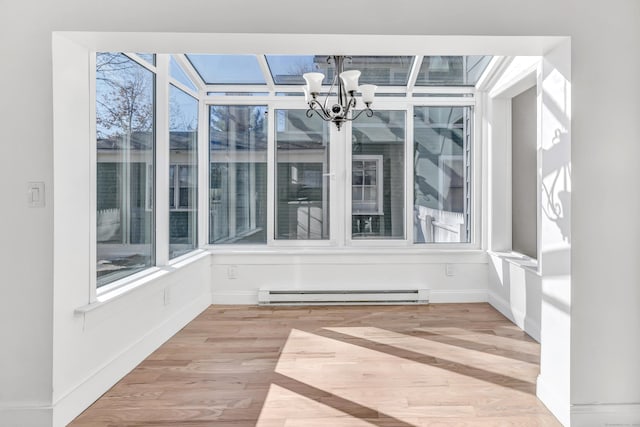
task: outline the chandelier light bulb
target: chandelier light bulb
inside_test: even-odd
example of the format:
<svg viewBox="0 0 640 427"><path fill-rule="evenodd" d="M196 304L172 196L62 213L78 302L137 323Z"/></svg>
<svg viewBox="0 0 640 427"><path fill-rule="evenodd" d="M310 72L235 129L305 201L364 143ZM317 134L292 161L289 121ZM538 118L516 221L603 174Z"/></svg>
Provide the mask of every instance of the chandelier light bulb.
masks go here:
<svg viewBox="0 0 640 427"><path fill-rule="evenodd" d="M311 95L320 93L323 81L325 76L321 73L315 72L305 73L304 72L303 77L307 84L307 90Z"/></svg>
<svg viewBox="0 0 640 427"><path fill-rule="evenodd" d="M364 84L359 87L359 91L361 92L362 96L362 101L367 105L369 105L373 103L375 94L377 87L376 85L368 84Z"/></svg>
<svg viewBox="0 0 640 427"><path fill-rule="evenodd" d="M351 93L357 91L358 87L358 80L361 74L360 70L351 70L340 73L340 79L342 80L345 89L347 93Z"/></svg>

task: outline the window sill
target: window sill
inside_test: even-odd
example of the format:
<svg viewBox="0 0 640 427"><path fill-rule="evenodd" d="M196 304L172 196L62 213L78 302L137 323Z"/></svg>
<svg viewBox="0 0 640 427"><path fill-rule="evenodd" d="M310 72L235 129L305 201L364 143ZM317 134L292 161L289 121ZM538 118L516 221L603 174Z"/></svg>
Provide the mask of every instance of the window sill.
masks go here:
<svg viewBox="0 0 640 427"><path fill-rule="evenodd" d="M280 255L395 255L419 255L466 254L472 255L487 253L482 249L468 247L466 248L459 245L450 248L442 247L387 246L366 247L362 246L339 247L335 246L309 247L291 246L232 246L228 247L212 246L205 247L212 255L232 255L236 254L241 255L267 254Z"/></svg>
<svg viewBox="0 0 640 427"><path fill-rule="evenodd" d="M209 251L198 249L173 260L168 265L159 267L151 267L143 271L109 284L107 289L101 292L99 290L95 301L75 309L75 314L80 315L93 311L106 305L110 302L117 300L124 296L129 294L136 290L143 288L147 285L154 282L158 279L187 266L203 258L210 256Z"/></svg>
<svg viewBox="0 0 640 427"><path fill-rule="evenodd" d="M535 274L539 275L539 265L538 260L517 252L500 252L488 251L488 255L494 256L504 261L526 270L530 271Z"/></svg>

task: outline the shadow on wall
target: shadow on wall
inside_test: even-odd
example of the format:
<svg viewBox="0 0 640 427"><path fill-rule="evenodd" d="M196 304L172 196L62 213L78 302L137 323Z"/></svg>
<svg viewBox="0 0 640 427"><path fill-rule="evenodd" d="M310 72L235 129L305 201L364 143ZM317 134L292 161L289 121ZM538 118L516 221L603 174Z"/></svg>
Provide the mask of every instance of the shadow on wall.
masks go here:
<svg viewBox="0 0 640 427"><path fill-rule="evenodd" d="M555 164L547 161L543 163L542 198L541 204L542 214L548 219L556 224L562 235L564 241L570 243L570 216L569 212L570 196L570 190L568 186L571 181L571 172L570 163ZM548 159L562 159L562 154L570 150L568 133L556 128L555 134L553 138L551 147L543 150L543 158Z"/></svg>

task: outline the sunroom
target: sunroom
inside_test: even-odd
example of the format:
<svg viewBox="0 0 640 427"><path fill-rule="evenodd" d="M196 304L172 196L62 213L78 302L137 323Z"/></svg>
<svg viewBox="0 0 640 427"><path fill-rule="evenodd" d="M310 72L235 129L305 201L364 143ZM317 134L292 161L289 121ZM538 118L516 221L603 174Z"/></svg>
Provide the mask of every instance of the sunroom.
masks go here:
<svg viewBox="0 0 640 427"><path fill-rule="evenodd" d="M475 119L478 106L476 87L510 61L501 56L408 56L174 54L99 52L95 53L96 214L96 288L109 289L154 266L169 264L199 249L228 253L277 253L296 250L327 254L362 253L401 249L406 255L426 250L477 250L481 248L481 169L480 128ZM320 80L313 96L309 95L305 73L314 73ZM341 103L340 119L322 113ZM352 83L338 76L342 71L357 75ZM375 91L366 102L360 88ZM355 85L342 91L343 83Z"/></svg>

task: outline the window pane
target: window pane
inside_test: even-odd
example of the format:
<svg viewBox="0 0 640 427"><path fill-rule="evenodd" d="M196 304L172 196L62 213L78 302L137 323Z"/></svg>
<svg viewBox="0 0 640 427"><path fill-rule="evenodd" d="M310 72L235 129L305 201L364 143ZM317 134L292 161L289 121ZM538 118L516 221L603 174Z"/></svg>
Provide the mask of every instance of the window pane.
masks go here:
<svg viewBox="0 0 640 427"><path fill-rule="evenodd" d="M413 60L413 56L353 56L350 61L348 58L345 62L345 70L360 70L362 73L360 77L361 84L374 84L378 86L404 86L407 84L410 70Z"/></svg>
<svg viewBox="0 0 640 427"><path fill-rule="evenodd" d="M265 84L265 79L259 64L255 55L223 55L201 54L189 54L187 57L206 84Z"/></svg>
<svg viewBox="0 0 640 427"><path fill-rule="evenodd" d="M217 244L246 244L266 243L267 147L267 133L266 106L210 106L210 242Z"/></svg>
<svg viewBox="0 0 640 427"><path fill-rule="evenodd" d="M198 90L195 85L180 66L174 59L172 56L170 59L170 71L171 77L175 79L186 86L191 89L195 92L199 91Z"/></svg>
<svg viewBox="0 0 640 427"><path fill-rule="evenodd" d="M355 196L352 201L352 239L403 239L405 235L404 229L405 177L405 111L376 111L371 118L364 116L353 122L352 153L354 172L359 172L359 178L351 186L360 190L351 192Z"/></svg>
<svg viewBox="0 0 640 427"><path fill-rule="evenodd" d="M344 70L359 70L363 73L360 78L361 83L367 83L382 86L396 85L403 86L407 84L409 73L413 60L412 56L351 56L344 59ZM275 83L279 84L300 85L306 84L302 76L305 72L322 72L325 76L323 85L330 85L335 75L335 65L332 58L326 55L267 55L266 59Z"/></svg>
<svg viewBox="0 0 640 427"><path fill-rule="evenodd" d="M484 71L492 58L491 56L425 56L418 74L416 82L416 86L428 86L432 85L453 86L474 86L478 81Z"/></svg>
<svg viewBox="0 0 640 427"><path fill-rule="evenodd" d="M170 163L169 238L169 255L170 259L183 255L197 247L197 141L198 117L198 101L178 88L170 86L169 122L170 150Z"/></svg>
<svg viewBox="0 0 640 427"><path fill-rule="evenodd" d="M156 61L156 57L155 54L140 53L136 53L140 58L144 60L153 65L155 65Z"/></svg>
<svg viewBox="0 0 640 427"><path fill-rule="evenodd" d="M276 211L275 238L285 240L314 240L329 239L329 183L327 175L329 171L329 129L327 123L315 116L307 118L304 110L276 110L276 125Z"/></svg>
<svg viewBox="0 0 640 427"><path fill-rule="evenodd" d="M470 113L470 107L416 107L414 111L414 136L415 140L414 165L414 239L415 243L470 242L469 170L469 137L468 120Z"/></svg>
<svg viewBox="0 0 640 427"><path fill-rule="evenodd" d="M154 175L154 74L122 54L116 53L97 53L96 60L97 175L96 182L97 206L97 287L101 286L146 268L154 264L154 205L153 201Z"/></svg>

